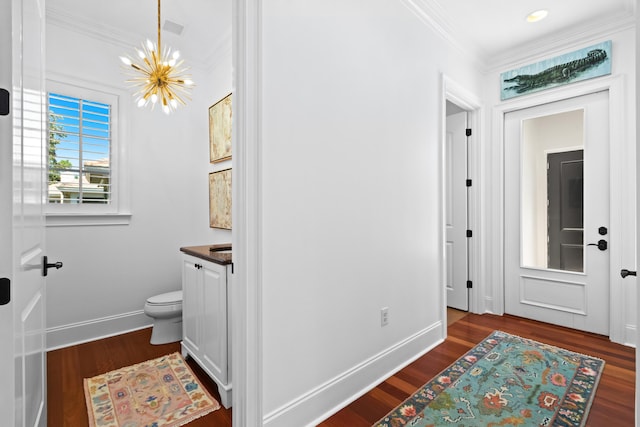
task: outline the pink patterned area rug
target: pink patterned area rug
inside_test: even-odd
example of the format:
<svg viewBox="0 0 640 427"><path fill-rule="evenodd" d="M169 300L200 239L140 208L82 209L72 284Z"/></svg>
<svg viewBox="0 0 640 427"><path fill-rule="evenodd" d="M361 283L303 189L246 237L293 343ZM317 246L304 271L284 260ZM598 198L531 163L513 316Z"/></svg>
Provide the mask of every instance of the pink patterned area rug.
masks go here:
<svg viewBox="0 0 640 427"><path fill-rule="evenodd" d="M90 427L172 427L181 426L220 408L219 404L199 382L180 354L178 352L138 364L116 370L84 380L84 387Z"/></svg>

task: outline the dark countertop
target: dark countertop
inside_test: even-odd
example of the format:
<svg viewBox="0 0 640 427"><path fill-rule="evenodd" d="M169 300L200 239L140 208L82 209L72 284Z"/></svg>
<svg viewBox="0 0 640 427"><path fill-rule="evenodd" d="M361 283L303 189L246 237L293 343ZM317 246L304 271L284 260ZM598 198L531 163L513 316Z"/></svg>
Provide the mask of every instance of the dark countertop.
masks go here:
<svg viewBox="0 0 640 427"><path fill-rule="evenodd" d="M193 256L209 261L222 265L228 265L232 264L231 243L227 244L219 244L213 245L193 246L181 247L180 251Z"/></svg>

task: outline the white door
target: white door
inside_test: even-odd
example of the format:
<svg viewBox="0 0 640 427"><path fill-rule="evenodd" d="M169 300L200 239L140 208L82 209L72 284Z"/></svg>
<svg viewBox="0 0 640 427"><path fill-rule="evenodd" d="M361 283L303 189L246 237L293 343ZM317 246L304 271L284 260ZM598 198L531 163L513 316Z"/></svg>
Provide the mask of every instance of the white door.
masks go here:
<svg viewBox="0 0 640 427"><path fill-rule="evenodd" d="M446 117L446 150L445 159L446 207L445 211L446 233L446 250L447 272L446 276L447 300L447 306L464 311L468 311L468 290L467 286L468 274L468 238L466 234L468 229L467 176L467 138L466 134L467 122L467 112L459 112Z"/></svg>
<svg viewBox="0 0 640 427"><path fill-rule="evenodd" d="M609 335L609 240L608 235L610 204L609 199L609 92L605 91L508 113L505 117L505 311L511 314L605 335Z"/></svg>
<svg viewBox="0 0 640 427"><path fill-rule="evenodd" d="M45 188L46 148L44 73L43 61L44 3L37 0L0 0L0 86L11 93L11 109L9 115L0 116L0 202L2 206L0 216L0 277L3 283L10 286L10 301L0 307L0 411L3 426L46 426L45 296L42 269L44 246L43 196Z"/></svg>

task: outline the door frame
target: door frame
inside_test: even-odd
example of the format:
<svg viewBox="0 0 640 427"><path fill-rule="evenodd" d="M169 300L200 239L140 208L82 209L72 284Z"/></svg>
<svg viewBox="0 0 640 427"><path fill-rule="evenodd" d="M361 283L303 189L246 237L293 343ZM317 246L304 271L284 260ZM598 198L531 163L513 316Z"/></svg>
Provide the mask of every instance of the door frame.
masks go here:
<svg viewBox="0 0 640 427"><path fill-rule="evenodd" d="M622 265L631 265L635 243L621 231L631 229L635 222L635 211L632 216L622 209L625 190L633 176L625 161L625 148L629 143L624 117L624 84L622 76L611 76L574 84L568 87L556 89L503 102L493 108L493 127L495 137L493 141L492 153L497 162L489 179L498 193L493 200L492 233L499 243L491 247L491 268L493 272L492 291L488 294L494 297L488 301L487 310L500 315L504 315L505 303L505 274L504 251L505 234L504 225L505 194L504 153L505 139L504 128L505 114L515 111L602 91L609 91L610 185L610 265L609 279L610 283L610 328L609 337L611 341L624 344L632 342L631 333L635 336L635 330L629 332L625 323L626 313L625 295L619 272ZM625 257L625 251L632 255Z"/></svg>
<svg viewBox="0 0 640 427"><path fill-rule="evenodd" d="M446 311L447 307L446 274L447 269L446 260L446 149L446 101L452 102L467 112L467 126L473 131L468 140L468 149L467 153L468 165L467 175L472 181L472 185L468 200L468 223L469 229L478 231L482 225L483 199L483 187L479 179L482 164L486 159L481 149L482 133L482 104L479 98L449 77L444 72L441 76L442 91L441 106L440 151L440 193L439 232L441 280L441 302L442 336L447 337ZM481 296L485 293L483 286L484 281L479 278L486 276L484 272L486 261L481 248L483 233L476 233L469 242L468 274L473 282L473 286L469 291L469 302L468 311L472 313L480 313L484 311Z"/></svg>

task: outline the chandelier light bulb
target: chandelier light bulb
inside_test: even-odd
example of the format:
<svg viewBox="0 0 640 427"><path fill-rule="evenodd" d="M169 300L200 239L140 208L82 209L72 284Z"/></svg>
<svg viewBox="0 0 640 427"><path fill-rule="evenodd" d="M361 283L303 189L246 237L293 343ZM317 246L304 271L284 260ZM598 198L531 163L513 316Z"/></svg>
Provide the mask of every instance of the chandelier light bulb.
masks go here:
<svg viewBox="0 0 640 427"><path fill-rule="evenodd" d="M157 104L158 98L157 94L153 93L151 96L151 101L154 105L156 102Z"/></svg>
<svg viewBox="0 0 640 427"><path fill-rule="evenodd" d="M176 52L175 50L172 56L173 59L176 60L180 57L180 53L177 49Z"/></svg>
<svg viewBox="0 0 640 427"><path fill-rule="evenodd" d="M126 65L130 66L132 65L132 61L128 58L123 56L120 56L121 61Z"/></svg>
<svg viewBox="0 0 640 427"><path fill-rule="evenodd" d="M137 103L137 106L140 107L144 107L147 103L147 102L144 98L140 98Z"/></svg>

